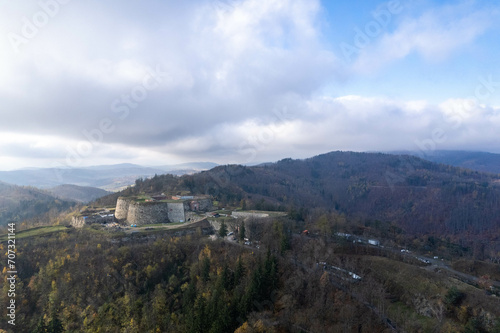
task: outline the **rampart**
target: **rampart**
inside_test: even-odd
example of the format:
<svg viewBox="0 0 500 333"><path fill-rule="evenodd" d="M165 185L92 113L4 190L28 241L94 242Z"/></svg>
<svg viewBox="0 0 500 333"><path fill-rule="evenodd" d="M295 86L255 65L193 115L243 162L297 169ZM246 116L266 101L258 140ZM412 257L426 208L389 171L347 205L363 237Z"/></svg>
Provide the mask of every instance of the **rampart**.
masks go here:
<svg viewBox="0 0 500 333"><path fill-rule="evenodd" d="M138 224L136 225L150 224L165 223L170 222L168 216L169 206L168 208L168 203L160 202L150 202L144 203L134 202L130 202L128 207L128 211L126 221L129 224Z"/></svg>
<svg viewBox="0 0 500 333"><path fill-rule="evenodd" d="M129 206L133 199L120 197L117 201L116 207L115 214L116 219L121 222L125 221L127 218Z"/></svg>
<svg viewBox="0 0 500 333"><path fill-rule="evenodd" d="M175 222L185 222L189 218L194 221L196 211L204 211L212 209L212 202L210 198L195 198L191 200L149 201L136 201L135 198L118 197L115 213L116 219L122 223L142 225L147 224L153 224Z"/></svg>

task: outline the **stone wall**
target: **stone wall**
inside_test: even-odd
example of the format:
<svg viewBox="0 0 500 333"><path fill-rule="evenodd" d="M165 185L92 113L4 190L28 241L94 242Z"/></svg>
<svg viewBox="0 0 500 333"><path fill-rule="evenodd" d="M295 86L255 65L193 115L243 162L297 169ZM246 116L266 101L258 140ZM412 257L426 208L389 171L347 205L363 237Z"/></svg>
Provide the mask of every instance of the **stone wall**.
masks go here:
<svg viewBox="0 0 500 333"><path fill-rule="evenodd" d="M142 203L135 202L133 198L120 197L117 201L115 216L118 221L122 223L142 225L145 224L151 224L187 221L187 218L194 218L195 216L191 214L186 215L187 212L198 211L207 211L212 209L212 200L208 198L203 198L191 200L175 202L140 202Z"/></svg>
<svg viewBox="0 0 500 333"><path fill-rule="evenodd" d="M243 211L245 212L239 211L234 211L233 213L232 211L232 216L236 218L246 218L244 219L251 218L260 218L269 217L269 214L265 213L260 213L249 211Z"/></svg>
<svg viewBox="0 0 500 333"><path fill-rule="evenodd" d="M168 203L168 220L171 222L179 222L183 221L184 222L186 220L185 215L185 211L187 203L181 202L177 203Z"/></svg>
<svg viewBox="0 0 500 333"><path fill-rule="evenodd" d="M85 219L81 216L77 217L73 217L71 221L71 225L76 228L82 228L85 224Z"/></svg>
<svg viewBox="0 0 500 333"><path fill-rule="evenodd" d="M113 215L109 216L107 215L103 217L102 217L98 215L93 215L91 216L81 216L73 217L70 223L73 227L77 228L81 228L85 225L88 225L98 223L108 223L115 222L115 219Z"/></svg>
<svg viewBox="0 0 500 333"><path fill-rule="evenodd" d="M118 221L123 222L127 219L128 212L129 206L132 200L128 198L119 197L117 201L115 213L115 216Z"/></svg>
<svg viewBox="0 0 500 333"><path fill-rule="evenodd" d="M241 221L235 220L231 221L227 221L227 219L225 222L228 232L235 232L240 225L241 225ZM222 220L210 219L208 221L215 231L219 231L220 228L222 223ZM246 228L246 224L245 222L245 226Z"/></svg>
<svg viewBox="0 0 500 333"><path fill-rule="evenodd" d="M200 221L206 218L206 216L202 215L197 214L199 213L188 211L186 211L185 214L185 221L188 222L195 222Z"/></svg>
<svg viewBox="0 0 500 333"><path fill-rule="evenodd" d="M213 209L212 201L213 200L208 198L206 199L198 199L193 201L199 202L198 203L198 210L201 211L209 211Z"/></svg>
<svg viewBox="0 0 500 333"><path fill-rule="evenodd" d="M144 203L130 202L128 208L128 212L126 220L127 224L132 224L143 225L148 224L167 223L173 221L169 219L169 204L164 202L150 202Z"/></svg>

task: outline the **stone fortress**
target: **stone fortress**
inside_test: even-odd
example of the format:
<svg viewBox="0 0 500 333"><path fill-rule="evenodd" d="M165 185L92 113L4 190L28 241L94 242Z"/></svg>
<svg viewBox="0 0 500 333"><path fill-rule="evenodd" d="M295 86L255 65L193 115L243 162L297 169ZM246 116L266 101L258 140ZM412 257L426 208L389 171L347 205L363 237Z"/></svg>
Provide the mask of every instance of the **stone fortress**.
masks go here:
<svg viewBox="0 0 500 333"><path fill-rule="evenodd" d="M115 219L121 223L139 225L193 221L204 219L197 213L212 210L212 198L205 196L185 196L179 197L175 196L170 199L163 196L154 196L147 199L135 197L122 197L118 198L115 213Z"/></svg>

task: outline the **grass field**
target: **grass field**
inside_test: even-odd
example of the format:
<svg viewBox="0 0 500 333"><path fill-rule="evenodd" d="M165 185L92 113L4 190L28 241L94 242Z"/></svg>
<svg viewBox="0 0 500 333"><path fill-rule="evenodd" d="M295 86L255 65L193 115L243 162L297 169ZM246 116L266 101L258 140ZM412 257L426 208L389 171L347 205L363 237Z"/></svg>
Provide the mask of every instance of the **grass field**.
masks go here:
<svg viewBox="0 0 500 333"><path fill-rule="evenodd" d="M60 226L54 226L38 227L16 232L15 235L16 240L19 239L27 238L28 237L39 236L62 231L67 230L69 229L62 225L58 225ZM8 236L7 234L3 234L1 235L0 236L0 241L2 242L7 240Z"/></svg>

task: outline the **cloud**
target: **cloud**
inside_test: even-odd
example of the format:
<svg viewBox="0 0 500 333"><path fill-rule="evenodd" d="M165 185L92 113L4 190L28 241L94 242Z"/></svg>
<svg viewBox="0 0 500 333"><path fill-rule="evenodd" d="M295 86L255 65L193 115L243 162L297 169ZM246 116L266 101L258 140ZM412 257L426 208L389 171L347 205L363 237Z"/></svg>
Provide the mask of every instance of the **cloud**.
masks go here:
<svg viewBox="0 0 500 333"><path fill-rule="evenodd" d="M490 8L477 8L474 2L467 2L428 9L418 17L412 17L403 10L399 23L393 32L387 32L367 46L360 49L359 55L352 66L356 72L367 73L373 72L393 62L406 57L414 53L418 54L428 62L439 62L448 58L464 47L470 45L490 28L498 16L498 11Z"/></svg>
<svg viewBox="0 0 500 333"><path fill-rule="evenodd" d="M102 120L108 118L113 121L114 131L106 135L105 142L138 146L160 145L208 131L219 123L236 122L252 117L266 117L273 108L285 103L289 96L309 96L333 74L336 64L335 55L324 48L316 22L321 9L318 1L292 0L258 1L232 1L224 10L210 2L198 2L193 6L171 2L151 1L147 3L119 3L120 11L116 10L116 2L69 2L43 27L35 37L19 47L20 53L16 54L5 38L1 43L1 59L10 65L2 69L8 72L0 78L0 97L2 101L2 119L0 130L46 134L56 134L76 140L85 139L83 132L97 128ZM133 108L122 102L158 68L165 74L159 86L148 90L146 98L132 99ZM31 7L15 11L19 21L11 19L3 27L3 32L21 34L24 17L29 19L41 8ZM118 107L128 107L127 117Z"/></svg>
<svg viewBox="0 0 500 333"><path fill-rule="evenodd" d="M15 50L8 36L20 35L43 9L39 3L10 4L0 15L0 151L4 164L44 165L61 164L72 166L128 161L141 164L172 164L187 161L211 160L222 163L251 163L291 156L302 157L337 149L372 150L411 149L417 140L424 140L432 136L432 130L446 126L447 146L460 145L469 134L477 143L494 144L485 135L493 135L493 125L499 122L496 108L477 106L482 115L463 119L461 128L454 128L443 119L450 110L449 104L434 105L422 100L406 101L350 95L335 98L319 94L330 82L338 80L345 69L326 41L321 25L324 10L319 0L256 0L216 1L202 0L183 2L152 0L144 2L90 0L85 2L69 1L28 39ZM417 17L401 16L397 29L382 36L362 51L354 66L361 73L382 67L416 52L426 59L444 59L460 48L471 44L490 26L492 14L463 5L430 10Z"/></svg>
<svg viewBox="0 0 500 333"><path fill-rule="evenodd" d="M254 163L288 157L302 158L334 150L375 151L409 150L460 149L483 150L485 146L492 151L500 152L497 147L500 143L495 134L500 125L500 109L481 105L474 100L447 100L440 104L432 104L421 100L401 101L385 98L372 98L351 95L335 98L311 98L303 107L304 112L262 121L255 119L233 124L223 124L207 133L176 142L171 146L158 148L193 158L218 159L222 163Z"/></svg>

